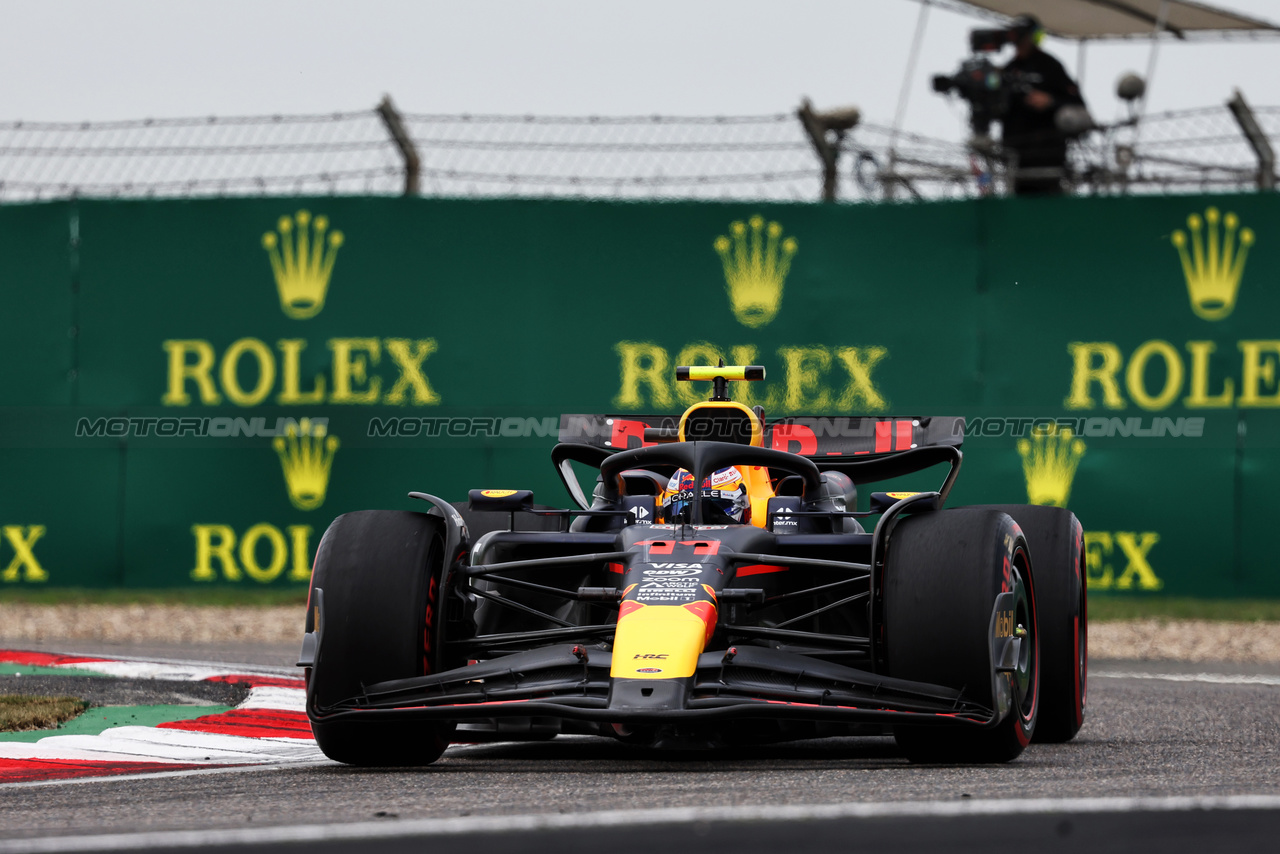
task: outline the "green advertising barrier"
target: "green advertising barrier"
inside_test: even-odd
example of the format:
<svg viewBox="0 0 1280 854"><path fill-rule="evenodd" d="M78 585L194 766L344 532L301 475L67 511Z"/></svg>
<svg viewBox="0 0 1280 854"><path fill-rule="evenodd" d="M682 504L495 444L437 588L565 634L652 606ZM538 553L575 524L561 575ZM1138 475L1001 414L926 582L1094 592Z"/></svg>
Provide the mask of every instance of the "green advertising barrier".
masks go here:
<svg viewBox="0 0 1280 854"><path fill-rule="evenodd" d="M7 487L0 499L0 574L4 585L95 586L304 585L318 540L333 515L366 507L411 507L410 489L461 499L471 487L530 487L545 503L568 503L547 458L561 412L677 413L708 389L674 381L675 365L714 362L764 364L770 379L732 392L769 414L959 414L970 420L964 468L952 501L1068 503L1085 524L1090 589L1138 595L1279 596L1280 577L1265 540L1280 463L1280 335L1274 334L1280 206L1268 195L1216 197L989 200L923 204L840 206L327 198L75 203L0 208L0 291L21 317L5 346L0 452Z"/></svg>
<svg viewBox="0 0 1280 854"><path fill-rule="evenodd" d="M6 321L6 333L0 337L0 358L4 367L0 387L0 406L64 406L76 403L74 370L78 319L75 298L77 283L72 230L75 217L67 203L34 206L0 206L0 306Z"/></svg>

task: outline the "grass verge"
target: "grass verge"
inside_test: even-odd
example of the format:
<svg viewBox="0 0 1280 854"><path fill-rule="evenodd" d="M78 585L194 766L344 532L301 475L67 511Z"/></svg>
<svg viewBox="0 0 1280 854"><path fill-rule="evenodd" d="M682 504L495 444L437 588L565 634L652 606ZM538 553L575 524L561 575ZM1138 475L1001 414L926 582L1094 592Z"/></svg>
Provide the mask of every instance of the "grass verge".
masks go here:
<svg viewBox="0 0 1280 854"><path fill-rule="evenodd" d="M110 605L157 605L266 607L283 605L304 607L307 600L307 588L273 589L221 586L147 590L135 589L54 588L13 588L0 591L0 604L67 605L105 604Z"/></svg>
<svg viewBox="0 0 1280 854"><path fill-rule="evenodd" d="M3 695L0 699L0 732L11 732L50 729L79 716L89 705L83 701L72 697L51 697Z"/></svg>
<svg viewBox="0 0 1280 854"><path fill-rule="evenodd" d="M1088 602L1089 619L1093 622L1124 621L1145 619L1227 621L1280 621L1280 600L1254 599L1199 599L1187 597L1142 597L1091 595Z"/></svg>

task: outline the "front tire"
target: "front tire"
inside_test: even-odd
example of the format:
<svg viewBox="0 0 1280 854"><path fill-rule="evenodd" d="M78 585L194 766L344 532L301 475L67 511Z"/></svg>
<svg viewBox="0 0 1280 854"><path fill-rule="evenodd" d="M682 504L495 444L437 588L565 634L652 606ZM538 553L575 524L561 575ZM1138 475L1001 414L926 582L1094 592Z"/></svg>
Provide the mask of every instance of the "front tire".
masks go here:
<svg viewBox="0 0 1280 854"><path fill-rule="evenodd" d="M989 508L1007 513L1018 523L1027 539L1037 582L1037 603L1040 619L1042 655L1042 705L1034 740L1039 743L1064 743L1074 738L1083 724L1087 697L1087 642L1088 626L1082 526L1074 514L1064 508L1030 505L1002 505Z"/></svg>
<svg viewBox="0 0 1280 854"><path fill-rule="evenodd" d="M388 680L426 675L439 666L439 651L434 649L436 623L441 618L440 585L444 574L443 521L422 513L374 510L343 514L330 525L318 547L312 578L312 604L322 598L317 656L307 679L307 711L317 743L327 757L347 764L367 766L425 765L435 761L447 747L455 725L383 718L333 717L329 710L363 694L364 686ZM308 627L314 630L315 613L308 614ZM313 595L316 588L323 590L322 597Z"/></svg>
<svg viewBox="0 0 1280 854"><path fill-rule="evenodd" d="M1010 761L1022 753L1035 732L1039 704L1039 651L1034 589L1026 542L1016 523L1006 514L988 510L955 509L911 516L899 522L889 539L884 576L884 640L890 676L960 689L964 698L998 711L1007 703L1009 707L999 723L991 727L942 724L894 727L895 739L912 762L989 763ZM993 614L999 595L1014 592L1015 624L1025 633L1017 669L1012 673L995 673L993 658Z"/></svg>

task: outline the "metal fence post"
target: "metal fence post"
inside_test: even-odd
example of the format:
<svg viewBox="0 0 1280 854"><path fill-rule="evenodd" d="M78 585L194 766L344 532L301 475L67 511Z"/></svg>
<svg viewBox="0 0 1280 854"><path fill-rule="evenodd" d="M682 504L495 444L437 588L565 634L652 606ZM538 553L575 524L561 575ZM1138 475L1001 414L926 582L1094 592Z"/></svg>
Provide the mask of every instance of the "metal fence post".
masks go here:
<svg viewBox="0 0 1280 854"><path fill-rule="evenodd" d="M796 113L817 154L823 165L823 180L822 201L827 202L835 201L837 190L837 161L845 134L860 122L860 114L857 108L847 108L821 113L814 111L810 99L804 98ZM834 133L834 140L828 137L829 131Z"/></svg>
<svg viewBox="0 0 1280 854"><path fill-rule="evenodd" d="M389 95L385 95L376 109L401 155L404 163L404 196L417 195L419 188L420 161L411 137L404 124Z"/></svg>
<svg viewBox="0 0 1280 854"><path fill-rule="evenodd" d="M1227 105L1258 160L1257 186L1259 190L1274 190L1276 182L1275 169L1275 155L1269 140L1257 121L1256 116L1246 102L1240 90L1236 89Z"/></svg>

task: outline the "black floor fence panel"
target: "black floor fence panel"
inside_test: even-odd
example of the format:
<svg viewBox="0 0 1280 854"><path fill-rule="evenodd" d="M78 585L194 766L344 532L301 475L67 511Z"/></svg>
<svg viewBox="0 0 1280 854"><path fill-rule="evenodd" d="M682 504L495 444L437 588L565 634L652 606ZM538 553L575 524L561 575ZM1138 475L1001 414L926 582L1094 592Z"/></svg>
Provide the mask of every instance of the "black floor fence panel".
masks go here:
<svg viewBox="0 0 1280 854"><path fill-rule="evenodd" d="M548 459L561 413L676 413L710 392L704 383L675 383L677 364L762 363L768 380L731 391L767 415L962 415L967 420L964 466L951 502L1069 505L1084 522L1089 589L1131 595L1280 596L1280 575L1271 544L1280 458L1280 198L1251 194L1223 196L967 200L913 205L324 198L68 201L0 206L0 472L0 587L304 586L319 539L334 515L362 508L411 508L410 489L461 500L469 487L532 488L539 503L568 504ZM900 484L932 489L936 471Z"/></svg>

